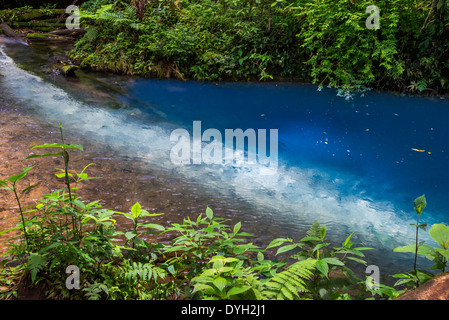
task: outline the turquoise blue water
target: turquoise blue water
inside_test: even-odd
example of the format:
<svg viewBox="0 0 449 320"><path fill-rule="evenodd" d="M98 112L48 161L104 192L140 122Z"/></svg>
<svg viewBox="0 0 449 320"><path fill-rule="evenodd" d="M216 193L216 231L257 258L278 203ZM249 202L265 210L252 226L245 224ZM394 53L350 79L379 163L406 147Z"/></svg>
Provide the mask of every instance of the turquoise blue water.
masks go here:
<svg viewBox="0 0 449 320"><path fill-rule="evenodd" d="M318 93L317 86L285 83L256 84L252 83L208 83L148 80L140 80L133 85L129 93L134 97L157 106L157 110L163 112L168 120L189 129L194 121L202 121L203 128L216 128L223 132L227 128L279 129L279 158L286 166L316 169L344 178L351 177L354 183L350 190L340 190L346 194L359 193L364 199L390 201L400 210L409 211L415 198L425 193L434 219L446 219L449 215L446 197L449 191L449 143L447 139L449 135L449 103L446 99L417 97L376 92L369 92L348 101L336 95L335 90L324 90Z"/></svg>
<svg viewBox="0 0 449 320"><path fill-rule="evenodd" d="M268 239L284 236L301 237L315 219L328 226L328 236L332 242L341 242L353 231L354 239L377 249L369 255L368 264L377 264L385 274L407 271L412 264L410 257L390 252L396 246L414 242L414 221L413 200L422 194L426 195L428 205L421 219L423 223L449 223L449 206L446 199L449 189L448 168L449 138L449 100L438 97L431 98L370 91L347 100L328 87L318 92L316 85L291 83L218 83L130 78L113 76L80 74L79 80L44 74L34 65L43 54L32 48L0 44L0 94L34 117L54 126L62 122L67 131L117 152L119 162L121 154L140 160L143 171L147 167L177 178L177 183L196 185L189 194L172 193L179 215L192 216L191 210L201 191L215 199L207 205L235 221L242 220L256 236ZM279 163L275 174L263 176L263 166L256 164L175 165L170 158L170 151L174 144L169 137L174 129L185 129L192 134L193 121L201 121L202 131L212 128L224 134L226 129L278 129ZM431 243L431 239L422 232L422 239ZM146 187L152 189L152 181L148 179ZM27 71L17 66L18 60L22 63Z"/></svg>

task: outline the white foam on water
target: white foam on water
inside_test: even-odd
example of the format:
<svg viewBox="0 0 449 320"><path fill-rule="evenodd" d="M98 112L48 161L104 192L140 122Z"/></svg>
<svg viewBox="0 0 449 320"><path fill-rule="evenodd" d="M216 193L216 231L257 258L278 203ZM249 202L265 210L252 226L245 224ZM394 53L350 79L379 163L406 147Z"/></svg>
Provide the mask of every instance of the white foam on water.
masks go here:
<svg viewBox="0 0 449 320"><path fill-rule="evenodd" d="M144 124L129 117L129 113L94 107L77 101L64 91L36 76L17 67L0 45L0 73L3 77L1 84L23 104L35 110L48 121L57 124L62 122L64 127L126 154L135 155L152 165L171 170L188 179L200 182L218 193L233 194L255 206L256 210L276 212L280 216L287 215L293 224L298 223L311 225L315 219L327 225L329 230L336 228L346 232L355 232L366 243L374 247L411 244L414 239L413 227L408 224L416 221L402 218L392 203L372 201L359 193L355 194L347 191L354 189L358 182L352 177L343 175L337 178L326 172L320 170L286 166L281 163L275 173L269 175L261 174L267 168L256 163L249 163L242 161L236 164L210 165L174 165L170 160L170 150L173 145L170 141L171 129L158 125ZM426 240L426 235L422 232L422 240Z"/></svg>

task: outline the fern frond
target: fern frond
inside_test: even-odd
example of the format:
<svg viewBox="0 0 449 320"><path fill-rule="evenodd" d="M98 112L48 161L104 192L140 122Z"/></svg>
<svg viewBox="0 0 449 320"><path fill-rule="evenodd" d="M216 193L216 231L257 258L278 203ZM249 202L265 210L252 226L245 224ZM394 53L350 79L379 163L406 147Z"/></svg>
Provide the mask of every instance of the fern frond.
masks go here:
<svg viewBox="0 0 449 320"><path fill-rule="evenodd" d="M93 26L89 26L85 35L83 36L90 42L92 42L96 40L98 36L99 33L97 28Z"/></svg>
<svg viewBox="0 0 449 320"><path fill-rule="evenodd" d="M315 220L311 227L307 232L307 236L312 237L320 237L320 229L321 227L318 221L316 220Z"/></svg>
<svg viewBox="0 0 449 320"><path fill-rule="evenodd" d="M37 253L32 253L28 256L28 260L27 267L30 272L33 284L35 282L38 272L42 270L46 265L47 261L46 257L41 255Z"/></svg>
<svg viewBox="0 0 449 320"><path fill-rule="evenodd" d="M156 282L159 278L163 279L166 275L166 271L163 269L155 266L150 263L131 262L133 263L128 263L123 267L123 278L127 280L128 282L133 283L140 281L146 282L150 282L152 281Z"/></svg>
<svg viewBox="0 0 449 320"><path fill-rule="evenodd" d="M316 260L304 260L293 264L286 270L276 275L267 282L265 284L267 289L263 291L263 294L269 298L280 300L291 300L299 298L299 292L303 292L308 291L306 281L312 278L315 267Z"/></svg>

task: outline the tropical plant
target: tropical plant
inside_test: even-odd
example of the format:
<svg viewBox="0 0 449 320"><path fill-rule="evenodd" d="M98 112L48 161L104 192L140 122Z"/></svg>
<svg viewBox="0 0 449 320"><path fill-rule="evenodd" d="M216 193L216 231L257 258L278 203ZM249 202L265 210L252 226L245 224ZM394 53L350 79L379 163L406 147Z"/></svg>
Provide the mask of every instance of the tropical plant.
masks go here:
<svg viewBox="0 0 449 320"><path fill-rule="evenodd" d="M338 290L343 291L356 287L361 280L355 276L351 269L346 266L346 259L351 260L366 265L366 261L362 259L364 256L363 251L372 249L361 244L358 246L354 243L350 241L353 234L350 234L340 246L329 249L330 243L325 241L327 227L325 225L321 226L316 220L307 233L298 243L289 238L279 238L275 239L268 245L267 249L278 247L276 255L300 248L300 251L291 256L300 261L314 259L315 266L314 275L308 283L308 288L315 299L328 298L331 291L333 298L343 297L344 293L340 294ZM340 269L345 277L328 277L331 271L335 272Z"/></svg>
<svg viewBox="0 0 449 320"><path fill-rule="evenodd" d="M0 232L0 234L6 233L21 228L25 237L25 241L26 249L28 249L28 242L29 242L24 215L24 213L20 199L25 193L37 185L32 185L27 187L21 191L19 196L16 185L19 180L23 179L32 168L33 167L29 167L24 169L23 168L23 172L9 177L5 180L0 180L0 186L7 190L11 191L14 195L18 205L21 220L21 224L18 225L14 228L10 229Z"/></svg>
<svg viewBox="0 0 449 320"><path fill-rule="evenodd" d="M424 256L429 260L435 263L430 269L438 269L444 272L446 267L447 261L449 254L448 248L449 244L449 227L443 224L434 224L429 231L429 234L435 242L439 244L441 248L435 248L428 245L423 241L418 242L418 229L427 230L427 224L419 224L419 218L427 203L424 195L423 195L414 200L414 209L418 215L416 224L411 224L416 227L416 239L414 244L398 247L392 250L393 252L410 253L414 253L414 269L411 271L406 273L392 275L396 278L399 278L395 285L408 284L406 285L418 287L421 284L433 278L435 276L428 271L417 269L417 259L418 255Z"/></svg>

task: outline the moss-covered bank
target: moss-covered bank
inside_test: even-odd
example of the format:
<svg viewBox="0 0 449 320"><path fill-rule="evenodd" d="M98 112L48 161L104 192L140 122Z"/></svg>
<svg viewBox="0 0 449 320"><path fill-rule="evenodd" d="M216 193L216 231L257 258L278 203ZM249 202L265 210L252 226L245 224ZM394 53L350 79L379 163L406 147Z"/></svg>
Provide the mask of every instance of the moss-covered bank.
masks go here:
<svg viewBox="0 0 449 320"><path fill-rule="evenodd" d="M288 1L248 1L218 2L206 0L201 2L185 1L158 1L142 6L143 1L89 1L82 7L86 9L81 24L89 30L77 44L72 56L82 67L128 74L202 80L304 80L345 89L359 89L365 87L429 94L443 94L449 90L449 41L447 37L449 17L448 1L395 0L376 2L381 12L379 29L368 29L365 24L370 15L364 11L372 3L367 0L354 2L345 0L319 2L306 0Z"/></svg>

